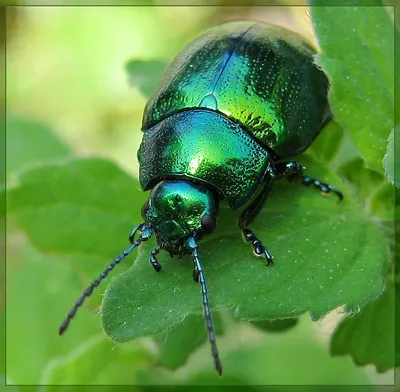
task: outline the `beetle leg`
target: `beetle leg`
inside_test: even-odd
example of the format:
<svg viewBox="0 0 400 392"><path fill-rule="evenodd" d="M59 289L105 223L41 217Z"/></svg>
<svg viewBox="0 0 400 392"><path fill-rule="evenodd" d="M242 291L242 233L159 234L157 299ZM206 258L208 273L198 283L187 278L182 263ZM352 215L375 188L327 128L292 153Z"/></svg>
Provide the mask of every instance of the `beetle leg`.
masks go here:
<svg viewBox="0 0 400 392"><path fill-rule="evenodd" d="M262 208L269 194L273 181L268 181L261 192L253 202L243 212L240 216L238 220L238 224L242 231L245 241L251 242L253 249L254 253L258 256L265 256L267 260L267 266L273 262L273 258L267 249L263 246L261 242L256 236L248 227L248 226L254 219L258 214Z"/></svg>
<svg viewBox="0 0 400 392"><path fill-rule="evenodd" d="M297 176L303 172L303 166L299 162L295 161L285 161L287 162L270 163L267 170L273 180L278 180L282 178L291 178Z"/></svg>
<svg viewBox="0 0 400 392"><path fill-rule="evenodd" d="M273 258L272 256L267 249L263 246L261 242L252 231L246 228L242 231L244 240L250 242L251 242L253 249L254 254L257 256L265 256L266 260L267 260L267 266L273 263Z"/></svg>
<svg viewBox="0 0 400 392"><path fill-rule="evenodd" d="M278 180L282 178L295 179L300 180L302 184L307 186L311 184L325 194L332 192L338 195L339 201L343 200L343 194L335 187L323 182L318 179L308 176L302 175L303 171L303 166L299 163L295 161L286 161L288 162L272 163L268 166L268 171L274 180Z"/></svg>
<svg viewBox="0 0 400 392"><path fill-rule="evenodd" d="M161 264L158 262L156 256L159 252L160 248L158 247L152 250L150 254L150 262L152 266L155 270L155 271L160 272L162 268Z"/></svg>
<svg viewBox="0 0 400 392"><path fill-rule="evenodd" d="M319 189L322 193L326 194L332 192L336 194L339 199L339 201L343 200L343 195L338 189L315 178L308 176L302 176L302 180L301 181L303 185L309 186L310 184L314 185L315 188Z"/></svg>
<svg viewBox="0 0 400 392"><path fill-rule="evenodd" d="M198 283L199 281L199 272L196 265L194 265L193 273L193 277L194 281Z"/></svg>

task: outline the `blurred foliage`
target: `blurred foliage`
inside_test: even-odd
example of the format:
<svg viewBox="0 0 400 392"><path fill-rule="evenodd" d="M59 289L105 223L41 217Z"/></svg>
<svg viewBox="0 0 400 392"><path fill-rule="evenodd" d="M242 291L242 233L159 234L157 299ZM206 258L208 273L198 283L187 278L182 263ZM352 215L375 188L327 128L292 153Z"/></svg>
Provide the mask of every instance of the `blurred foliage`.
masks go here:
<svg viewBox="0 0 400 392"><path fill-rule="evenodd" d="M247 7L181 7L19 8L7 44L8 87L7 174L9 181L8 206L7 331L7 379L10 384L55 384L40 389L58 389L57 384L226 385L278 385L267 390L284 392L286 384L352 384L391 383L390 377L378 377L355 365L349 356L331 358L325 336L331 332L313 324L306 316L281 322L269 320L293 315L293 306L299 304L295 316L310 310L316 319L342 304L355 315L339 324L330 343L332 354L350 354L359 364L373 363L380 370L391 368L392 338L381 331L391 323L390 290L380 297L388 271L389 246L393 249L393 187L385 175L391 178L391 157L396 151L388 149L389 117L381 96L391 97L390 79L383 90L367 97L369 105L359 104L379 80L367 72L378 73L391 61L392 49L382 41L390 27L381 10L367 15L383 27L376 35L362 25L362 8L357 8L340 18L320 12L311 12L323 55L318 60L328 72L333 88L331 97L338 122L331 122L302 159L310 174L322 177L344 190L345 201L338 205L333 197L323 198L313 190L280 183L255 225L280 262L268 270L251 253L232 224L232 213L224 210L217 236L210 237L201 253L205 263L212 303L218 307L219 346L225 369L223 378L216 377L202 323L199 287L192 281L187 259L171 261L160 254L166 268L158 275L148 266L148 245L117 267L121 274L111 279L102 308L104 328L117 339L144 336L122 345L110 341L101 333L99 312L102 288L89 300L62 340L56 330L73 301L107 263L126 247L128 231L140 220L140 209L146 197L133 176L137 174L136 151L141 138L140 125L145 99L156 87L162 67L201 30L225 20L242 18L263 20L285 25L313 40L311 24L303 8L253 7L250 2ZM380 147L374 152L358 131L360 118L365 120L365 131ZM331 30L355 34L345 46ZM375 112L384 120L377 127L369 115ZM302 219L310 223L305 230L295 231ZM352 74L353 91L343 75ZM256 329L245 322L236 322L237 317L257 325ZM308 237L323 247L307 245ZM369 59L360 69L359 57ZM319 387L319 392L337 388ZM375 340L367 326L375 330Z"/></svg>
<svg viewBox="0 0 400 392"><path fill-rule="evenodd" d="M5 352L5 341L6 337L5 332L5 265L5 231L6 227L5 212L5 152L6 148L5 143L5 137L6 133L5 124L5 44L5 27L1 28L3 26L5 26L5 7L0 3L0 86L0 343L0 352ZM5 372L5 357L4 355L0 361L0 386L2 385Z"/></svg>
<svg viewBox="0 0 400 392"><path fill-rule="evenodd" d="M9 115L6 120L6 127L12 131L12 137L6 138L7 160L7 169L9 173L17 172L23 169L25 164L29 167L37 162L41 162L59 158L65 158L73 154L69 148L58 139L46 125L37 123L25 118Z"/></svg>
<svg viewBox="0 0 400 392"><path fill-rule="evenodd" d="M164 71L168 65L166 61L160 60L145 61L141 60L134 60L129 61L126 65L126 70L129 76L130 82L133 86L139 89L142 94L146 97L150 97L155 91L157 87L155 81L160 80Z"/></svg>
<svg viewBox="0 0 400 392"><path fill-rule="evenodd" d="M400 146L400 125L397 125L395 129L394 127L391 132L389 137L389 141L384 159L385 172L389 181L397 187L400 188L400 174L398 170L395 170L395 162L400 162L400 149L395 149L395 145Z"/></svg>
<svg viewBox="0 0 400 392"><path fill-rule="evenodd" d="M347 131L356 145L366 167L381 172L383 158L385 153L389 135L394 126L394 28L389 16L383 7L369 7L360 11L360 7L326 7L321 6L312 8L311 12L322 52L317 55L316 61L326 72L331 82L331 88L329 94L330 103L334 117ZM332 29L340 29L343 35L339 41L332 33ZM316 4L321 5L325 2L317 0ZM343 55L347 52L351 52L348 56Z"/></svg>
<svg viewBox="0 0 400 392"><path fill-rule="evenodd" d="M6 9L6 7L0 3L0 22L2 23L2 27L5 21ZM4 46L5 38L5 28L1 28L3 29L0 29L0 47L2 47Z"/></svg>
<svg viewBox="0 0 400 392"><path fill-rule="evenodd" d="M396 184L394 177L394 161L396 153L389 136L394 133L395 121L394 104L394 24L384 7L323 7L330 4L322 0L312 0L310 4L320 6L310 8L321 52L317 57L317 62L326 72L331 84L329 98L334 116L348 135L360 155L344 164L337 170L358 186L357 197L364 201L364 209L369 217L376 222L387 239L394 260L394 219L395 189L386 179ZM400 365L399 347L394 347L394 329L395 311L393 270L389 269L387 277L387 286L384 295L364 308L361 313L350 319L344 320L338 327L331 340L331 354L351 354L357 364L374 363L380 372ZM340 29L344 39L337 40L332 33L332 29ZM370 5L380 5L379 1L374 1ZM349 0L348 5L355 4Z"/></svg>
<svg viewBox="0 0 400 392"><path fill-rule="evenodd" d="M363 311L350 318L345 319L338 327L332 337L331 342L331 352L335 355L351 354L358 365L364 365L370 363L376 363L379 371L383 372L394 367L394 362L400 363L400 352L393 353L393 344L395 337L395 314L400 315L400 301L399 292L394 290L394 285L390 284L384 294L374 301L369 303L364 307ZM374 344L371 344L371 336L374 340Z"/></svg>

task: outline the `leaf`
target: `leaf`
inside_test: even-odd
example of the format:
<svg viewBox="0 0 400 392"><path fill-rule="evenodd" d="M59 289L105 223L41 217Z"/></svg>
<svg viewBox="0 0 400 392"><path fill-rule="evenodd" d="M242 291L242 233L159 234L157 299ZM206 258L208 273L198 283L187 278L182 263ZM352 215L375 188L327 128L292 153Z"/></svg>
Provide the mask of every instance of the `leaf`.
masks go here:
<svg viewBox="0 0 400 392"><path fill-rule="evenodd" d="M329 95L329 100L335 119L348 131L366 163L366 166L383 173L382 160L386 151L387 141L391 130L394 126L394 26L384 7L340 6L332 7L330 1L312 0L309 4L318 6L311 7L311 16L321 50L315 59L327 74L331 84ZM348 4L367 4L367 2L356 1Z"/></svg>
<svg viewBox="0 0 400 392"><path fill-rule="evenodd" d="M70 284L70 280L60 280L61 299L52 297L58 304L49 306L44 302L38 305L43 311L50 308L55 309L51 327L36 329L48 332L42 333L41 338L51 335L59 342L58 327L73 304L83 290L128 244L128 235L133 226L141 220L140 211L146 195L138 190L139 186L137 180L131 177L106 160L98 159L76 159L62 165L52 165L34 168L22 174L18 186L8 191L7 208L26 232L33 244L41 251L52 255L47 260L50 266L55 263L55 258L65 260L73 268L74 284ZM81 309L62 341L72 345L73 331L80 330L85 327L85 314L100 331L99 318ZM92 311L100 305L102 288L94 292L89 302ZM25 367L28 373L27 377L39 377L37 366L44 363L38 358L35 365ZM37 296L48 296L47 285L35 278L34 282L39 284ZM16 312L15 323L26 307L26 295L22 305L10 306ZM26 336L26 330L15 327L15 344ZM19 369L20 359L23 355L28 363L28 353L22 354L16 349L15 372ZM25 282L17 286L21 294L26 294L26 287L31 287L33 283ZM50 267L45 271L40 269L43 279L51 276ZM118 269L122 271L132 262L127 260ZM26 279L36 276L39 272L33 269ZM13 257L9 250L8 258ZM27 349L21 344L20 349ZM53 348L59 347L55 342ZM20 326L25 327L26 321ZM89 308L85 303L84 308Z"/></svg>
<svg viewBox="0 0 400 392"><path fill-rule="evenodd" d="M250 324L257 328L258 328L267 332L283 332L296 326L298 322L298 319L292 318L286 318L288 319L274 320L251 321Z"/></svg>
<svg viewBox="0 0 400 392"><path fill-rule="evenodd" d="M29 165L36 164L42 164L45 162L57 159L64 158L71 156L71 151L65 144L61 142L52 130L48 126L23 117L8 115L6 124L7 138L7 147L6 163L7 173L11 173Z"/></svg>
<svg viewBox="0 0 400 392"><path fill-rule="evenodd" d="M23 247L21 255L17 258L9 251L7 262L7 293L6 342L7 378L16 384L35 385L39 383L41 374L44 367L51 359L62 356L69 352L71 346L80 344L95 332L100 330L99 325L99 317L88 312L81 312L79 327L73 328L63 337L58 336L58 326L73 303L69 293L79 292L80 284L76 277L66 265L58 261L53 257L44 257L29 244ZM21 366L21 358L23 358L23 366Z"/></svg>
<svg viewBox="0 0 400 392"><path fill-rule="evenodd" d="M397 297L395 302L395 292L393 283L389 283L385 292L376 300L368 304L358 313L350 317L344 319L338 326L332 336L330 350L333 355L341 355L350 354L356 364L361 365L374 364L379 372L384 372L394 367L400 365L400 353L397 348L395 357L395 320L394 311L398 316L400 312L399 292L397 290Z"/></svg>
<svg viewBox="0 0 400 392"><path fill-rule="evenodd" d="M158 84L165 69L167 65L167 61L163 60L130 60L126 65L126 70L129 75L130 83L138 88L145 98L149 98L156 90Z"/></svg>
<svg viewBox="0 0 400 392"><path fill-rule="evenodd" d="M352 184L352 191L355 198L363 201L365 214L375 221L381 226L384 220L390 220L389 224L393 225L394 207L394 196L393 187L386 179L384 175L365 167L364 161L360 158L346 163L337 170L348 182Z"/></svg>
<svg viewBox="0 0 400 392"><path fill-rule="evenodd" d="M7 211L13 214L22 228L27 232L33 244L40 250L67 257L78 268L82 269L82 264L87 261L86 271L96 275L126 247L129 233L133 226L141 222L140 210L145 201L146 195L140 191L138 181L123 172L114 164L104 159L90 158L92 159L74 159L63 165L49 165L24 172L19 179L20 186L10 189L7 194Z"/></svg>
<svg viewBox="0 0 400 392"><path fill-rule="evenodd" d="M363 385L362 391L370 391L369 381L365 373L354 365L349 358L331 358L324 346L313 336L309 320L303 318L299 323L299 327L282 334L264 334L254 330L246 325L234 325L222 345L224 368L223 378L217 375L210 359L209 346L204 346L190 358L185 366L176 371L167 370L153 364L154 358L146 348L144 340L116 346L97 335L74 350L63 359L57 359L48 365L41 383L74 385L78 383L94 385L103 384L104 390L108 390L105 385L123 385L130 384L146 386L161 385L170 390L176 386L181 389L183 385L207 385L207 391L211 385L245 385L249 387L259 385L281 385L281 387L269 387L272 392L289 390L283 385L292 384L348 384L359 390L356 385ZM330 392L347 390L333 386L326 388L320 386L318 391ZM47 392L58 390L59 386L46 387ZM307 386L300 390L309 391L311 386Z"/></svg>
<svg viewBox="0 0 400 392"><path fill-rule="evenodd" d="M344 130L338 122L331 120L314 141L310 148L307 150L306 154L310 155L318 160L323 164L327 165L335 172L339 171L342 167L359 158L359 152L347 133Z"/></svg>
<svg viewBox="0 0 400 392"><path fill-rule="evenodd" d="M253 225L255 231L275 257L276 265L266 269L264 261L253 257L249 245L244 244L239 231L234 224L233 214L223 209L218 231L198 244L206 275L211 305L215 309L234 308L236 317L243 320L256 320L292 318L309 311L313 319L318 319L334 308L344 305L348 311L354 310L381 294L383 287L383 278L389 265L389 250L384 236L375 224L364 217L361 207L351 200L351 193L344 187L345 201L337 204L335 197L323 197L313 189L307 189L296 184L279 183ZM148 266L149 253L154 244L149 241L142 245L140 254L132 267L111 281L105 294L102 307L104 331L115 341L125 341L139 337L159 334L175 325L188 314L202 314L200 287L191 280L191 258L171 259L160 252L159 261L165 268L158 274ZM313 175L328 180L338 186L340 180L321 165L315 166L308 160L308 168Z"/></svg>
<svg viewBox="0 0 400 392"><path fill-rule="evenodd" d="M144 374L140 385L186 385L207 386L207 391L209 385L219 386L226 385L235 386L240 385L255 386L268 385L267 389L274 392L293 390L286 385L294 385L302 391L310 391L310 385L318 385L318 391L343 391L344 385L351 385L359 391L371 390L367 376L363 370L356 367L348 357L332 358L327 349L315 338L309 317L301 317L298 327L278 334L263 333L252 328L243 323L237 324L228 330L226 336L220 340L220 348L224 369L223 377L219 377L215 371L209 352L209 347L204 346L190 358L186 365L175 372L165 371L157 367L151 374ZM362 389L357 389L357 385L363 385ZM335 387L339 383L341 388ZM326 384L330 387L321 387ZM298 385L304 385L303 389Z"/></svg>
<svg viewBox="0 0 400 392"><path fill-rule="evenodd" d="M184 364L194 350L202 345L207 339L207 335L204 333L205 329L205 324L203 316L193 315L189 315L179 324L167 332L155 338L155 341L159 344L160 352L160 356L158 360L158 364L170 369L176 369ZM214 326L217 334L221 334L223 330L222 323L219 313L215 312L213 318Z"/></svg>
<svg viewBox="0 0 400 392"><path fill-rule="evenodd" d="M51 391L57 389L57 385L96 385L101 386L114 385L133 385L138 384L137 377L143 372L149 373L152 363L152 358L148 351L143 345L138 342L134 344L122 345L115 346L115 344L104 338L104 335L96 335L86 342L74 349L69 355L62 359L58 358L52 361L48 366L41 381L41 385L55 385L47 390Z"/></svg>
<svg viewBox="0 0 400 392"><path fill-rule="evenodd" d="M334 196L323 197L317 192L294 183L279 182L253 226L255 231L275 257L276 264L269 268L264 267L265 262L254 257L248 244L244 244L231 211L221 207L219 226L215 233L200 242L200 256L204 264L211 304L214 309L234 308L237 319L258 320L294 317L309 311L315 320L338 306L346 305L349 312L379 295L383 287L383 278L389 262L388 247L380 230L362 214L362 207L353 202L350 190L322 165L305 158L301 162L307 165L310 174L324 179L342 188L346 199L339 204ZM50 165L26 171L20 178L19 185L8 192L9 210L32 241L40 250L74 257L80 264L73 265L83 271L103 269L107 259L112 259L119 253L133 224L140 222L140 209L146 195L137 189L137 182L110 162L100 159L76 159L62 165ZM104 329L114 340L122 341L144 336L155 336L169 330L190 314L202 315L200 288L192 279L191 257L170 259L163 251L158 257L165 268L158 274L148 264L149 251L154 244L152 240L142 245L137 259L132 268L111 280L104 299L102 308ZM125 267L132 263L126 259ZM59 310L63 314L68 308Z"/></svg>
<svg viewBox="0 0 400 392"><path fill-rule="evenodd" d="M395 170L395 162L400 162L400 127L398 124L391 132L389 137L389 141L386 153L383 160L386 175L389 181L397 187L400 188L400 174L399 170Z"/></svg>

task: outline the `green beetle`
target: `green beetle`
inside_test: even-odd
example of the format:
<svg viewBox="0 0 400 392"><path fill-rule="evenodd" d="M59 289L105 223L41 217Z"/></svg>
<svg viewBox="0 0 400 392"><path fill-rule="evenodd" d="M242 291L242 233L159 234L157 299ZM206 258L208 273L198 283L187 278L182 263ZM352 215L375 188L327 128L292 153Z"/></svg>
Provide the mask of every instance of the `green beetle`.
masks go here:
<svg viewBox="0 0 400 392"><path fill-rule="evenodd" d="M156 271L161 271L161 266L155 257L161 248L173 255L191 254L194 265L193 278L201 284L205 319L216 369L220 375L222 371L210 310L205 279L198 253L198 240L215 229L220 201L225 201L229 207L240 212L238 223L245 240L251 243L254 253L265 258L268 266L274 260L267 249L248 227L263 206L274 182L283 178L296 178L306 185L312 184L324 193L335 192L340 200L344 197L337 189L314 178L302 175L302 167L298 162L287 159L298 155L309 147L331 116L327 99L328 81L325 75L313 62L315 51L300 35L277 26L255 22L244 21L227 23L210 29L186 47L174 60L164 75L157 91L147 104L143 116L143 139L138 154L140 166L140 182L144 191L151 190L148 200L142 209L143 222L134 228L129 237L132 245L110 264L105 270L83 293L60 326L60 335L66 330L77 309L114 267L137 246L155 234L157 245L150 253L150 262Z"/></svg>

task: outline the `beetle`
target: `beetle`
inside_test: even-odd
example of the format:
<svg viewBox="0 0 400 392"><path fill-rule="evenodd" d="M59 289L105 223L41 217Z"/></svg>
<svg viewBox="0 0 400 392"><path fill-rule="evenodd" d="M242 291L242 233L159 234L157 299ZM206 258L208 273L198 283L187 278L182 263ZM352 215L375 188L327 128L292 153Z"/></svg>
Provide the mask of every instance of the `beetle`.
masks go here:
<svg viewBox="0 0 400 392"><path fill-rule="evenodd" d="M157 90L145 107L142 126L143 137L138 153L140 167L139 178L143 191L150 191L150 195L141 212L144 222L134 228L129 237L131 245L118 256L80 296L59 328L59 334L64 333L79 307L115 266L134 249L155 234L157 246L150 253L150 263L157 272L162 269L156 257L161 249L178 256L190 253L194 266L192 278L201 285L203 307L211 350L217 372L222 375L222 366L216 342L205 277L199 255L198 241L216 228L220 200L225 202L230 208L239 212L238 224L245 240L251 244L254 254L265 258L267 266L273 262L273 257L249 226L263 207L275 182L283 178L294 179L305 185L312 184L323 193L334 192L341 201L344 197L338 189L317 179L303 175L303 168L297 161L289 160L305 151L332 117L327 98L329 85L326 75L312 62L316 50L298 34L278 26L258 22L241 21L225 23L210 29L196 39L178 54L165 73Z"/></svg>

